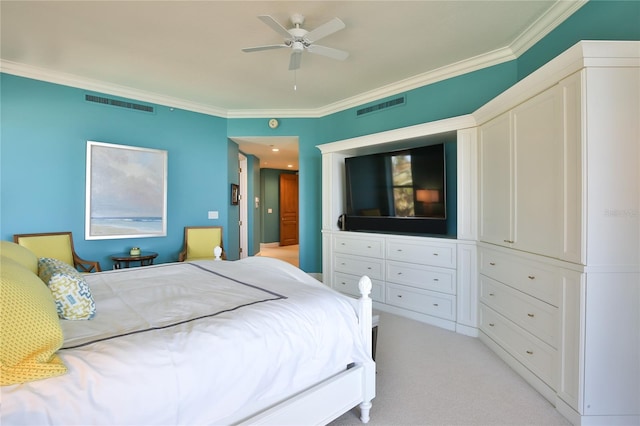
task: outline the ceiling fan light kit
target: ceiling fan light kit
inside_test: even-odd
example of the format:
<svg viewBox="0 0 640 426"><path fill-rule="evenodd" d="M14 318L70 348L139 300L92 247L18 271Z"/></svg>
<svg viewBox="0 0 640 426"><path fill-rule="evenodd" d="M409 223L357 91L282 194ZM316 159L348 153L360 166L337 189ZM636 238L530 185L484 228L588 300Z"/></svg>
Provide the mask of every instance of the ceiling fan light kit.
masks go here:
<svg viewBox="0 0 640 426"><path fill-rule="evenodd" d="M261 15L257 17L267 25L284 38L283 44L269 45L245 48L241 50L246 53L267 50L284 48L288 48L292 49L289 66L289 69L294 71L300 68L301 60L301 56L304 51L325 56L337 60L345 60L349 56L349 52L333 48L314 44L315 42L336 32L346 27L343 21L338 18L334 18L328 22L310 31L304 30L301 26L304 22L304 15L297 13L293 13L290 18L293 28L287 29L279 23L272 17L268 15Z"/></svg>

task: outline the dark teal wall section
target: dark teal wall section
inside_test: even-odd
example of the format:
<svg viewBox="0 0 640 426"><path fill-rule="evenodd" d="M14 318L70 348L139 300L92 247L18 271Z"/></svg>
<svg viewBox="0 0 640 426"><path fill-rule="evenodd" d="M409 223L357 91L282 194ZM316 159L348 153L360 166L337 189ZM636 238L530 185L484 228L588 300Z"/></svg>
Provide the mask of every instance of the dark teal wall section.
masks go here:
<svg viewBox="0 0 640 426"><path fill-rule="evenodd" d="M110 253L122 252L134 246L159 253L158 262L175 261L183 243L183 226L188 225L226 225L228 218L228 196L226 119L155 105L155 113L149 113L85 102L86 91L0 73L2 93L0 180L2 184L0 199L0 238L11 241L14 233L73 231L77 251L86 258L99 260L105 269L111 268ZM84 241L86 144L88 140L168 150L168 228L166 237ZM207 220L208 210L219 210L219 220Z"/></svg>
<svg viewBox="0 0 640 426"><path fill-rule="evenodd" d="M263 201L261 209L261 213L263 226L262 229L261 242L268 243L279 242L280 238L280 219L279 202L280 198L279 183L280 175L285 173L288 174L297 174L297 171L263 168L260 175L261 179L260 187L263 195ZM267 212L271 208L271 213Z"/></svg>
<svg viewBox="0 0 640 426"><path fill-rule="evenodd" d="M522 79L555 57L581 40L640 40L640 1L634 0L619 1L615 0L591 0L572 15L562 24L518 58L518 78Z"/></svg>
<svg viewBox="0 0 640 426"><path fill-rule="evenodd" d="M517 62L512 61L439 82L380 100L332 114L320 119L320 126L325 142L330 142L443 119L471 113L516 82L517 76ZM406 96L406 104L357 116L358 109L399 97Z"/></svg>

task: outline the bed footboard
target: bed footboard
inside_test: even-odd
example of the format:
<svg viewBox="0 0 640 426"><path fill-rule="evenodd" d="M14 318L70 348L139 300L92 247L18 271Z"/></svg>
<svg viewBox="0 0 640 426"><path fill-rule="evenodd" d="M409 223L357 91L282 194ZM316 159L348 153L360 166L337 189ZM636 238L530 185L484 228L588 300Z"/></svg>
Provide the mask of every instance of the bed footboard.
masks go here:
<svg viewBox="0 0 640 426"><path fill-rule="evenodd" d="M375 363L371 360L362 363L358 363L351 368L309 388L268 409L241 421L238 425L298 425L303 424L325 425L359 404L361 422L366 423L370 420L369 415L375 393ZM372 301L369 295L373 284L367 276L360 278L359 286L361 297L353 301L358 313L360 330L369 355L372 353Z"/></svg>

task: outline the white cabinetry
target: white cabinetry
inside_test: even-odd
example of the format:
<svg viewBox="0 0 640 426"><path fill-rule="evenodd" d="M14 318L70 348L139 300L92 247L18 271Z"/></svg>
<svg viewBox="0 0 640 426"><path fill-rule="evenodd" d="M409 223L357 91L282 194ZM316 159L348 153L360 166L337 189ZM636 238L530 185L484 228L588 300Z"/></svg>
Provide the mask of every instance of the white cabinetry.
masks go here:
<svg viewBox="0 0 640 426"><path fill-rule="evenodd" d="M416 319L452 330L456 329L457 290L456 267L456 243L445 239L408 236L401 236L355 232L340 232L332 232L328 237L332 246L333 273L324 281L339 291L355 296L359 295L357 283L362 274L372 278L373 287L372 296L377 308L403 314Z"/></svg>
<svg viewBox="0 0 640 426"><path fill-rule="evenodd" d="M555 85L485 124L479 128L480 160L480 240L534 253L563 257L570 261L580 261L572 256L564 256L565 239L563 210L568 205L563 197L568 183L563 180L565 153L575 153L575 140L563 138L562 90ZM572 241L567 244L573 247L577 244Z"/></svg>
<svg viewBox="0 0 640 426"><path fill-rule="evenodd" d="M640 42L581 42L474 113L479 125L479 230L480 337L575 424L640 424L640 120Z"/></svg>
<svg viewBox="0 0 640 426"><path fill-rule="evenodd" d="M350 295L357 295L357 282L361 275L367 274L373 281L372 297L376 308L388 311L469 335L477 336L477 259L475 243L477 236L477 200L476 177L477 151L475 121L468 116L464 116L317 146L322 152L322 184L323 282L333 288ZM451 132L457 133L457 207L457 239L340 231L336 224L339 216L345 212L344 175L344 159L350 156L401 149L418 140Z"/></svg>

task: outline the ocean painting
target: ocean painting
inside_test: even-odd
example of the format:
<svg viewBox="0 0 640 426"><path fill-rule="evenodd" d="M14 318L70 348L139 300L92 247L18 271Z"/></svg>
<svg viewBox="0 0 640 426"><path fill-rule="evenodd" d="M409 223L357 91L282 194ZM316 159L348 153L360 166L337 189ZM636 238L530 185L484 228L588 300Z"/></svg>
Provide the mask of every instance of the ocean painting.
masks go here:
<svg viewBox="0 0 640 426"><path fill-rule="evenodd" d="M85 231L86 239L105 239L166 236L166 219L167 151L87 141L87 198Z"/></svg>

